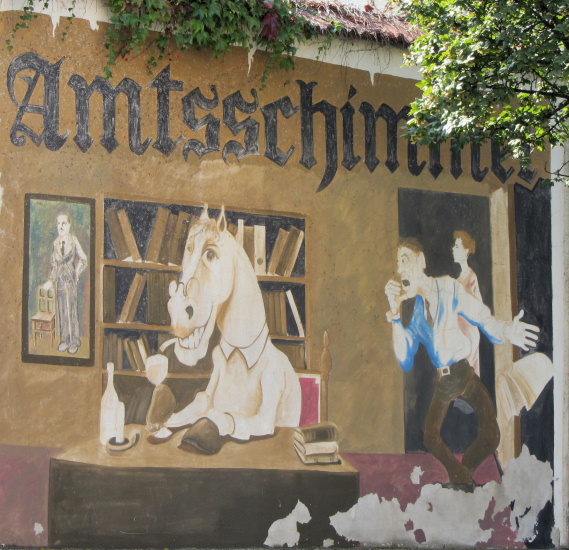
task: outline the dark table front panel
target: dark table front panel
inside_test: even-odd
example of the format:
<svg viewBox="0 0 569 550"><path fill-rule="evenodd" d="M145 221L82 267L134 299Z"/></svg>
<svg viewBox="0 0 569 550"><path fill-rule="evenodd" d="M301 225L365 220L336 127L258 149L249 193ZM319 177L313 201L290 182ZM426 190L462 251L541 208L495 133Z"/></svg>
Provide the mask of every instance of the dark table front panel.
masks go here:
<svg viewBox="0 0 569 550"><path fill-rule="evenodd" d="M112 467L55 459L51 460L49 503L49 544L60 547L219 547L262 546L273 522L289 515L299 500L309 508L312 519L307 525L299 525L300 545L320 545L327 538L340 542L329 522L329 517L339 511L346 511L357 501L359 492L359 474L354 471L348 472L302 469L293 470L267 469L219 468Z"/></svg>

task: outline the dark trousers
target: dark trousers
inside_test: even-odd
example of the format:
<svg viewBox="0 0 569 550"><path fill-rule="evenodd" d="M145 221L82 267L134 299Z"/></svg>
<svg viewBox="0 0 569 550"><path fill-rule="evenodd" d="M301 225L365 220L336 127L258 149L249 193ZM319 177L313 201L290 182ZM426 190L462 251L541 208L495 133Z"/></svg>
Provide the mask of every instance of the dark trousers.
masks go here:
<svg viewBox="0 0 569 550"><path fill-rule="evenodd" d="M487 457L496 450L500 440L500 434L494 405L487 389L466 359L450 365L450 374L442 376L441 368L437 369L437 378L433 397L427 414L424 431L424 445L432 455L442 462L448 472L451 483L472 483L472 474ZM478 435L475 440L468 448L463 456L462 463L457 460L448 446L442 439L440 430L450 404L459 397L469 403L476 413L479 425Z"/></svg>

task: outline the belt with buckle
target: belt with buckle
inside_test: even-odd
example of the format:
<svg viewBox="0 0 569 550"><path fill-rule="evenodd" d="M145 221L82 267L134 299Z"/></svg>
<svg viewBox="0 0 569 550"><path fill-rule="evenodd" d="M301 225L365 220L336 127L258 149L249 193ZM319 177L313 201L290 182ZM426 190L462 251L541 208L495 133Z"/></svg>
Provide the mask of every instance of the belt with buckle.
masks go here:
<svg viewBox="0 0 569 550"><path fill-rule="evenodd" d="M465 359L452 363L451 365L440 367L437 370L437 372L441 378L448 375L452 373L453 368L457 367L462 366L468 367L469 365L468 361Z"/></svg>
<svg viewBox="0 0 569 550"><path fill-rule="evenodd" d="M449 366L439 367L438 372L439 372L441 377L451 374L451 367Z"/></svg>

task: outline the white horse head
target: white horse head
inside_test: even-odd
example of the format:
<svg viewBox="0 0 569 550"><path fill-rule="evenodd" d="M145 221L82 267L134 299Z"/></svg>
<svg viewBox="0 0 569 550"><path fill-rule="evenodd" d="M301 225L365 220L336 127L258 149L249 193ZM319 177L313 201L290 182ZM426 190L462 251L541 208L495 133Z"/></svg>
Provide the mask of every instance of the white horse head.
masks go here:
<svg viewBox="0 0 569 550"><path fill-rule="evenodd" d="M199 219L190 227L182 264L182 272L178 283L172 282L169 289L170 297L168 304L173 333L177 338L175 352L179 360L186 365L193 366L206 355L210 338L217 323L225 340L235 347L242 348L252 344L259 335L265 324L265 313L261 294L253 268L245 252L228 230L223 206L217 220L209 218L207 203Z"/></svg>

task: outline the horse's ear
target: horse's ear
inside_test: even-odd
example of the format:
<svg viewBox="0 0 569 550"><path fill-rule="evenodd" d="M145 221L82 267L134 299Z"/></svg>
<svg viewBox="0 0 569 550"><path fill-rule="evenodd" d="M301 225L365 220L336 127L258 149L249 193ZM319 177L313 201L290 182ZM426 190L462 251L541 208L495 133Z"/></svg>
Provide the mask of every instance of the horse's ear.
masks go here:
<svg viewBox="0 0 569 550"><path fill-rule="evenodd" d="M218 231L221 233L227 229L227 222L225 214L225 208L222 204L220 213L218 217L217 222Z"/></svg>
<svg viewBox="0 0 569 550"><path fill-rule="evenodd" d="M200 221L204 221L208 219L209 219L208 212L208 204L204 202L204 206L202 212L200 216Z"/></svg>

